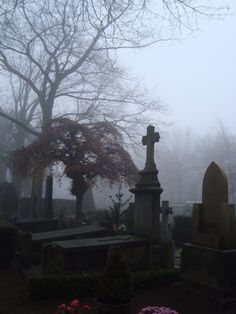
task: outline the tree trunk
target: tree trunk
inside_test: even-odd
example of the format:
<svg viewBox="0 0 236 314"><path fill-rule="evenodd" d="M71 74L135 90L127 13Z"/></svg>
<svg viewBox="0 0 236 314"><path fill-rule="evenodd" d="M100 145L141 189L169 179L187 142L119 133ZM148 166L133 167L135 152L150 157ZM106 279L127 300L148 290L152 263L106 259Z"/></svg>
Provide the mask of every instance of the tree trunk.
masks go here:
<svg viewBox="0 0 236 314"><path fill-rule="evenodd" d="M53 210L53 177L52 175L48 175L46 179L46 183L45 200L44 205L46 217L48 219L53 219L54 215Z"/></svg>
<svg viewBox="0 0 236 314"><path fill-rule="evenodd" d="M42 188L43 184L44 170L42 169L37 172L37 173L33 175L32 182L31 201L31 216L33 219L37 219L44 218L41 212L42 204Z"/></svg>
<svg viewBox="0 0 236 314"><path fill-rule="evenodd" d="M31 210L32 218L35 219L46 218L46 213L42 212L42 191L43 187L44 171L46 169L41 169L33 176L32 181L31 203ZM52 117L52 114L53 102L51 103L45 101L44 103L40 103L43 115L43 121L42 132L50 125ZM50 195L51 191L47 191L51 184L47 184L49 185L46 185L46 195Z"/></svg>
<svg viewBox="0 0 236 314"><path fill-rule="evenodd" d="M82 211L83 202L84 194L85 192L81 193L78 193L76 196L76 208L75 215L76 213L75 217L77 222L82 221L84 221L84 219Z"/></svg>

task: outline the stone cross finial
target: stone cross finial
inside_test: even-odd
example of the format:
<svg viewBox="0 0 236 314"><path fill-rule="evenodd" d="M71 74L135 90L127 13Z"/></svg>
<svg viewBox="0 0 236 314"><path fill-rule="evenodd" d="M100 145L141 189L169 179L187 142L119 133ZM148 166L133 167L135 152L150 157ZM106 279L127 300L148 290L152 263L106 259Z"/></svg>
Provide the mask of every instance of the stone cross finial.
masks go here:
<svg viewBox="0 0 236 314"><path fill-rule="evenodd" d="M154 144L155 142L159 142L160 137L158 132L154 132L155 128L154 126L149 125L147 128L147 135L142 137L142 144L147 146L146 153L146 157L145 170L156 170L156 166L154 160Z"/></svg>
<svg viewBox="0 0 236 314"><path fill-rule="evenodd" d="M162 241L167 241L171 239L171 234L169 228L169 222L168 218L169 214L172 214L173 212L171 207L169 207L169 202L167 201L162 201L162 205L161 210L162 218L161 231Z"/></svg>

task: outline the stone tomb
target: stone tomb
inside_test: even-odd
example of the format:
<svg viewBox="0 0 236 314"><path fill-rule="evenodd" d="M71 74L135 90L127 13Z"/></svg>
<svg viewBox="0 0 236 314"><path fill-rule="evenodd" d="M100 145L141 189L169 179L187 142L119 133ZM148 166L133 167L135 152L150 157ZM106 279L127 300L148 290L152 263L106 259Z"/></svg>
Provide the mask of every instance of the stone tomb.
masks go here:
<svg viewBox="0 0 236 314"><path fill-rule="evenodd" d="M41 258L41 252L43 244L48 243L53 241L66 240L71 240L77 238L89 238L99 236L104 236L107 232L106 228L91 225L89 226L85 226L67 229L64 229L46 232L30 234L23 234L21 243L23 255L25 254L31 256L31 262L34 264L40 264Z"/></svg>
<svg viewBox="0 0 236 314"><path fill-rule="evenodd" d="M19 229L26 232L35 233L52 231L57 230L58 226L58 220L56 219L51 219L37 220L25 219L21 218L16 221L15 224Z"/></svg>
<svg viewBox="0 0 236 314"><path fill-rule="evenodd" d="M203 180L202 195L202 204L194 204L193 208L192 237L191 244L185 244L182 253L182 263L181 267L183 279L192 284L200 289L204 289L223 298L236 298L236 255L235 210L234 205L228 203L228 186L227 179L222 169L213 161L209 166L206 172Z"/></svg>
<svg viewBox="0 0 236 314"><path fill-rule="evenodd" d="M65 241L56 241L51 244L55 246L55 268L61 272L82 271L100 270L104 268L109 248L116 246L120 248L126 256L129 266L133 269L141 269L146 267L148 263L147 258L147 239L133 236L131 235L120 235L122 236L104 237L85 239L80 239Z"/></svg>

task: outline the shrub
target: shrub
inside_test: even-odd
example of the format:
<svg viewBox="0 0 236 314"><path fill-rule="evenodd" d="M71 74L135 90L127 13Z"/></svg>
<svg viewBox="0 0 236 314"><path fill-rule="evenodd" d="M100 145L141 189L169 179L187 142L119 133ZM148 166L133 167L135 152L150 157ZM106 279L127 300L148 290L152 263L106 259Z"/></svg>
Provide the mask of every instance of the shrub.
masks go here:
<svg viewBox="0 0 236 314"><path fill-rule="evenodd" d="M59 275L51 277L43 278L38 277L34 277L29 280L29 286L30 294L33 299L41 299L61 297L65 297L70 296L68 297L74 298L79 296L81 297L95 295L96 288L101 275L98 273L92 272L94 273L67 274Z"/></svg>
<svg viewBox="0 0 236 314"><path fill-rule="evenodd" d="M132 228L133 224L133 219L132 214L129 208L127 210L126 208L130 200L130 198L123 200L124 195L122 194L120 187L115 195L115 197L109 196L111 200L112 204L108 209L97 211L95 219L99 222L101 226L107 228L109 233L114 235L118 233L119 233L119 228L120 226L124 226L126 227L126 231L128 231Z"/></svg>
<svg viewBox="0 0 236 314"><path fill-rule="evenodd" d="M68 274L62 274L51 277L44 278L36 277L31 278L28 283L30 294L33 299L44 299L62 297L67 297L74 298L88 296L94 296L97 290L98 284L101 278L101 274L96 272L92 272L90 273ZM139 289L158 286L158 285L169 284L179 279L179 272L176 270L166 271L168 270L145 270L141 271L131 272L131 276L133 283L135 289Z"/></svg>
<svg viewBox="0 0 236 314"><path fill-rule="evenodd" d="M106 268L100 280L97 291L97 300L102 303L109 304L125 304L131 301L133 297L133 288L132 277L127 265L125 259L120 250L115 249L111 249L108 258Z"/></svg>

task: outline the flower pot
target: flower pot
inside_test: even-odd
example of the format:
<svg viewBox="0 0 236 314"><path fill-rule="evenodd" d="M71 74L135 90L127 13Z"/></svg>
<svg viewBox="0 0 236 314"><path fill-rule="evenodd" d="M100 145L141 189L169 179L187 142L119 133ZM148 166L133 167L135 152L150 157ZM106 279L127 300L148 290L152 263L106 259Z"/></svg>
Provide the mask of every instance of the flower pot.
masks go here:
<svg viewBox="0 0 236 314"><path fill-rule="evenodd" d="M107 304L99 302L96 298L95 300L96 307L97 309L97 313L100 314L130 314L131 312L131 308L133 301L132 299L129 303L123 304Z"/></svg>

